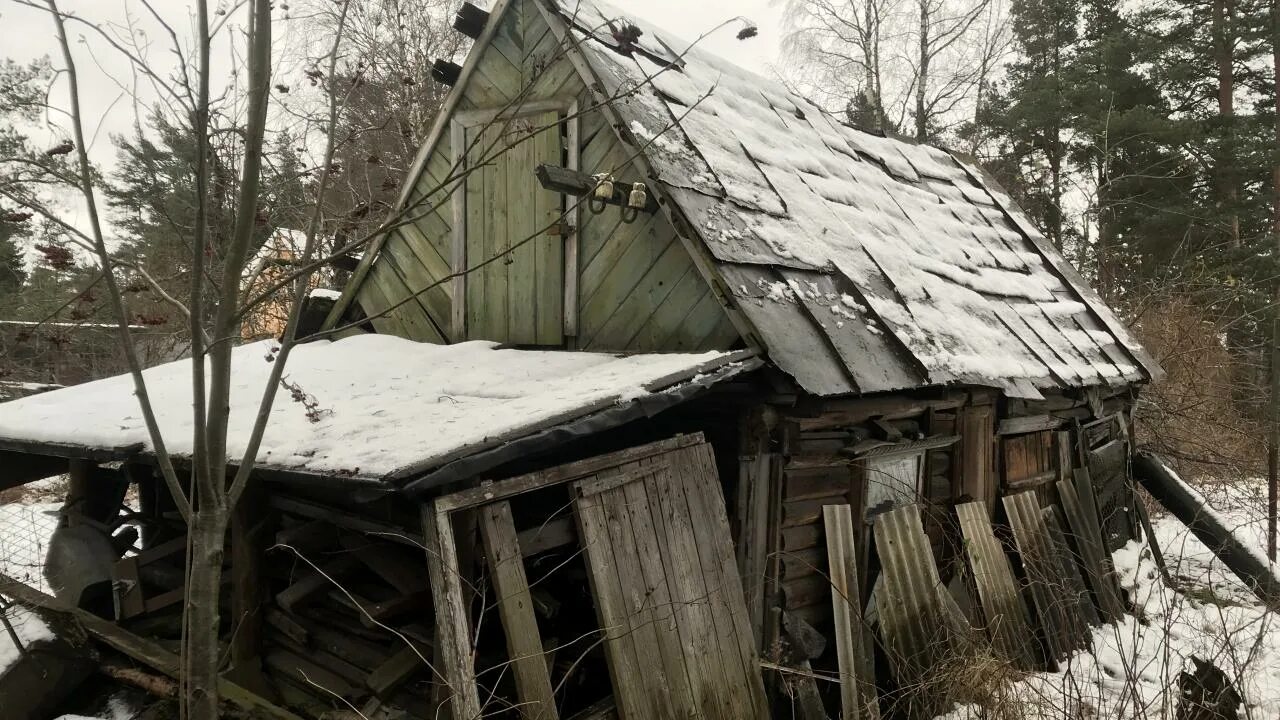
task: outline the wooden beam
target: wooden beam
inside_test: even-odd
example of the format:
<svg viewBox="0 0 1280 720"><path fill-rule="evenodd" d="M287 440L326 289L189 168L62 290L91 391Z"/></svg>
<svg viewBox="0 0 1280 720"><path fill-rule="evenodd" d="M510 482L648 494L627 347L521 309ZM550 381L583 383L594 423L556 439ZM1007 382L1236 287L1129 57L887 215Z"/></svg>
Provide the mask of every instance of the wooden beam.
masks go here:
<svg viewBox="0 0 1280 720"><path fill-rule="evenodd" d="M547 190L585 199L589 197L594 200L611 206L628 207L630 193L633 185L632 181L615 180L612 194L606 198L595 198L593 194L598 183L593 176L585 172L548 164L540 164L535 169L535 175L543 188ZM659 205L652 191L646 187L645 193L646 201L639 211L651 214L659 211Z"/></svg>
<svg viewBox="0 0 1280 720"><path fill-rule="evenodd" d="M1265 558L1259 556L1242 543L1200 495L1192 489L1155 456L1145 452L1139 452L1134 455L1133 469L1135 475L1152 496L1181 521L1270 609L1280 612L1280 579L1271 569Z"/></svg>
<svg viewBox="0 0 1280 720"><path fill-rule="evenodd" d="M64 473L68 467L65 459L57 457L25 454L12 451L0 450L0 466L6 470L0 478L0 491Z"/></svg>
<svg viewBox="0 0 1280 720"><path fill-rule="evenodd" d="M521 716L527 720L553 720L558 717L554 693L546 661L509 502L503 501L483 506L479 511L481 535L507 643L508 655L514 671Z"/></svg>
<svg viewBox="0 0 1280 720"><path fill-rule="evenodd" d="M825 506L823 512L839 673L842 720L866 720L879 719L878 704L869 655L871 646L862 621L860 588L857 571L858 554L855 546L853 514L848 504Z"/></svg>

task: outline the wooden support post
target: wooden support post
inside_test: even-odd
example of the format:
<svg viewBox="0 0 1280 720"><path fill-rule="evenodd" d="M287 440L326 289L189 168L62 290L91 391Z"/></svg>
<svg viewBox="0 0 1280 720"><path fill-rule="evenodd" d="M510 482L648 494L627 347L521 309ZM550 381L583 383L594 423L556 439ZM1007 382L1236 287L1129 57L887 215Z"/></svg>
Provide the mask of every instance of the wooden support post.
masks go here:
<svg viewBox="0 0 1280 720"><path fill-rule="evenodd" d="M266 596L262 581L265 546L263 538L267 528L266 506L260 487L251 483L241 500L232 511L230 526L231 560L231 621L233 630L230 645L230 674L241 684L264 693L269 687L262 675L263 625L265 619L261 610Z"/></svg>
<svg viewBox="0 0 1280 720"><path fill-rule="evenodd" d="M772 412L762 406L745 415L740 439L739 478L737 493L737 513L738 527L736 547L739 572L743 584L747 610L757 648L762 652L766 650L764 632L768 578L768 560L771 546L770 523L770 504L771 492L781 476L781 461L777 454L770 451L770 438L773 421Z"/></svg>
<svg viewBox="0 0 1280 720"><path fill-rule="evenodd" d="M514 670L521 716L529 720L553 720L558 717L553 689L547 666L509 502L503 501L480 508L480 528L491 579L498 598L498 607L507 644L509 658Z"/></svg>
<svg viewBox="0 0 1280 720"><path fill-rule="evenodd" d="M481 716L481 708L471 651L469 614L467 610L466 594L458 573L458 551L449 512L437 510L433 502L422 507L423 529L426 540L428 569L434 603L437 634L436 650L439 663L436 670L443 673L443 679L448 689L448 699L453 720L472 720Z"/></svg>
<svg viewBox="0 0 1280 720"><path fill-rule="evenodd" d="M857 553L855 545L853 515L849 505L828 505L823 508L838 664L841 684L841 720L873 720L879 717L877 700L869 655L870 645L862 620L860 590L857 571Z"/></svg>

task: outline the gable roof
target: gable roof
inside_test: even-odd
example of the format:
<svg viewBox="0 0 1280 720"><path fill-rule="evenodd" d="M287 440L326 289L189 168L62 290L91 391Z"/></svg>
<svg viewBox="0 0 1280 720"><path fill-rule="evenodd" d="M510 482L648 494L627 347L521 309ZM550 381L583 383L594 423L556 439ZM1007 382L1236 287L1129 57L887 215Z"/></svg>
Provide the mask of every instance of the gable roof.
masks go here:
<svg viewBox="0 0 1280 720"><path fill-rule="evenodd" d="M776 82L757 76L597 0L552 0L550 11L535 0L573 55L577 66L623 139L637 145L682 235L696 235L727 299L750 326L746 333L807 391L820 395L868 392L957 383L999 387L1014 396L1039 397L1039 389L1122 384L1154 378L1161 372L1118 318L1024 216L1007 195L975 165L942 149L885 138L849 127ZM644 31L634 52L621 51L608 26L624 18Z"/></svg>

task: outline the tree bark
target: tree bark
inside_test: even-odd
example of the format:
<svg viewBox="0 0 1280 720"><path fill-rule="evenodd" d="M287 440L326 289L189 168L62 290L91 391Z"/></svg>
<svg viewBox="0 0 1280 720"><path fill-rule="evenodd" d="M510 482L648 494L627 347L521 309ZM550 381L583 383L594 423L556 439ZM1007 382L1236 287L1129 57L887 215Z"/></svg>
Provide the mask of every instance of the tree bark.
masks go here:
<svg viewBox="0 0 1280 720"><path fill-rule="evenodd" d="M927 100L927 85L929 81L930 65L930 0L919 0L919 24L918 67L915 92L915 139L920 142L926 142L928 133Z"/></svg>
<svg viewBox="0 0 1280 720"><path fill-rule="evenodd" d="M189 530L189 560L185 618L186 650L183 707L183 716L188 720L218 720L219 626L220 622L219 599L227 522L226 512L220 507L197 509L193 515Z"/></svg>
<svg viewBox="0 0 1280 720"><path fill-rule="evenodd" d="M1277 507L1280 502L1280 279L1277 284L1273 299L1273 313L1270 390L1270 419L1267 549L1269 559L1274 562L1277 555ZM1273 148L1273 217L1272 224L1273 240L1280 252L1280 0L1272 0L1271 11L1274 79L1275 128L1275 144Z"/></svg>

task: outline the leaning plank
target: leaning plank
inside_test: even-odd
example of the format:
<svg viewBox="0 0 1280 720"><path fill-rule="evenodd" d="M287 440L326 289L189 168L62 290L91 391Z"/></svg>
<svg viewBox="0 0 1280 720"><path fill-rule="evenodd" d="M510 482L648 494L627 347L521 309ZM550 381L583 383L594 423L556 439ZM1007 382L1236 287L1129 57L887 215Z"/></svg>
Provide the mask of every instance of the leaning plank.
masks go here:
<svg viewBox="0 0 1280 720"><path fill-rule="evenodd" d="M1119 620L1123 610L1115 580L1103 551L1101 531L1096 515L1091 516L1086 512L1075 484L1067 480L1061 480L1056 484L1071 537L1079 551L1087 580L1104 618L1110 621Z"/></svg>
<svg viewBox="0 0 1280 720"><path fill-rule="evenodd" d="M1075 649L1071 641L1070 622L1061 599L1063 590L1060 577L1060 566L1049 540L1048 533L1034 491L1003 497L1003 503L1013 531L1015 541L1026 575L1037 617L1052 661L1064 658Z"/></svg>
<svg viewBox="0 0 1280 720"><path fill-rule="evenodd" d="M558 717L555 700L526 574L509 502L503 501L482 507L479 512L481 535L507 643L508 652L514 671L521 716L529 720L553 720Z"/></svg>
<svg viewBox="0 0 1280 720"><path fill-rule="evenodd" d="M857 553L854 541L852 512L849 505L828 505L824 509L824 524L827 547L838 663L841 687L841 717L845 720L865 720L879 718L874 679L868 672L869 666L867 653L870 648L864 641L863 624L860 610L861 594L857 572Z"/></svg>
<svg viewBox="0 0 1280 720"><path fill-rule="evenodd" d="M1030 670L1035 665L1034 654L1028 643L1031 633L1027 610L1003 547L994 534L985 502L977 501L957 505L957 511L967 557L987 625L986 630L996 651L1021 669Z"/></svg>
<svg viewBox="0 0 1280 720"><path fill-rule="evenodd" d="M0 573L0 593L28 606L40 607L67 615L75 619L87 633L103 643L166 676L178 678L180 665L178 656L155 643L127 631L113 623L81 609L76 608ZM246 710L250 716L278 720L302 720L299 716L277 706L258 695L225 678L218 678L219 695L227 702Z"/></svg>

